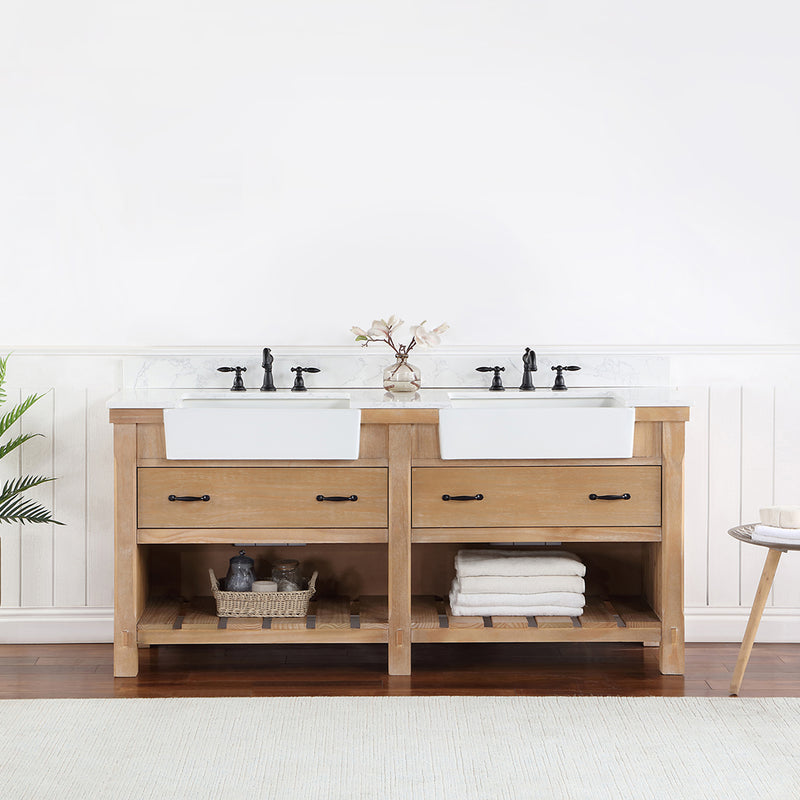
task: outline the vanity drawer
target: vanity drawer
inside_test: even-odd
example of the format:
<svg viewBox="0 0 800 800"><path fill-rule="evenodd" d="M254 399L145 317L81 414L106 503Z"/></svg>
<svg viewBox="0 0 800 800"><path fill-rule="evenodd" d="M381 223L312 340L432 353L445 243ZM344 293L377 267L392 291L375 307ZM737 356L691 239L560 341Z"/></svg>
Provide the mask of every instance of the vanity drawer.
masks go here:
<svg viewBox="0 0 800 800"><path fill-rule="evenodd" d="M138 528L370 528L387 526L387 470L383 468L280 468L266 467L162 468L138 468ZM169 500L169 497L209 497L199 501ZM317 497L352 497L357 500L318 500Z"/></svg>
<svg viewBox="0 0 800 800"><path fill-rule="evenodd" d="M412 526L416 528L438 527L631 526L659 526L661 522L661 470L660 466L577 467L468 467L460 468L420 467L412 469ZM629 499L600 499L604 495L630 495ZM461 500L452 498L471 497L482 496L480 500ZM599 496L593 501L589 495Z"/></svg>

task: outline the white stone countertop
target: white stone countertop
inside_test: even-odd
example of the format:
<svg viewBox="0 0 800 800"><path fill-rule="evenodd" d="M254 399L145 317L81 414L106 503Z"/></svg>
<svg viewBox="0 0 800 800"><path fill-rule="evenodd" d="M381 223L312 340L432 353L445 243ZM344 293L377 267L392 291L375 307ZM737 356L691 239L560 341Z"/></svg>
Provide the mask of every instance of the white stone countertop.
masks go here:
<svg viewBox="0 0 800 800"><path fill-rule="evenodd" d="M501 393L472 387L455 388L439 388L423 389L408 397L401 395L393 395L381 389L344 389L340 390L314 389L299 393L285 389L272 393L262 393L256 389L251 389L244 393L232 393L228 390L186 388L123 390L113 395L107 402L108 409L176 408L188 396L195 398L222 399L241 398L243 403L266 397L289 399L302 403L304 398L349 398L351 408L373 409L451 408L450 394L467 392L472 396L483 396L487 398L542 397L591 397L615 395L621 398L626 405L637 407L685 407L690 405L676 390L665 387L576 388L568 389L566 393L555 393L546 388L539 388L534 393L509 390Z"/></svg>

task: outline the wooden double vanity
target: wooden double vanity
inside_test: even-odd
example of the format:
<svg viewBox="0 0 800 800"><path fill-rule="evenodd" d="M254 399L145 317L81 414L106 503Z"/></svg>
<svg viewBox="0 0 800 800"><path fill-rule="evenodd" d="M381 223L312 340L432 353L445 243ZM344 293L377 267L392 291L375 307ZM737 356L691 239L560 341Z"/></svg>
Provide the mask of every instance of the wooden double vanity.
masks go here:
<svg viewBox="0 0 800 800"><path fill-rule="evenodd" d="M685 406L637 406L632 458L589 460L441 460L437 408L363 408L359 457L351 461L196 461L167 459L162 408L111 407L115 460L115 676L136 676L140 646L215 643L374 643L388 646L388 672L393 675L410 674L414 643L479 642L631 642L658 644L661 673L682 674L684 667L683 579L683 470ZM558 543L581 556L587 566L585 612L579 619L452 616L447 601L457 549L492 544ZM230 557L243 546L255 561L259 578L276 558L298 558L306 574L318 570L317 593L305 618L217 618L209 590L208 569L223 577ZM482 494L481 502L444 502L443 496L471 496ZM629 499L592 501L589 496L630 495ZM200 502L176 502L168 497L209 497ZM332 496L358 499L325 503Z"/></svg>

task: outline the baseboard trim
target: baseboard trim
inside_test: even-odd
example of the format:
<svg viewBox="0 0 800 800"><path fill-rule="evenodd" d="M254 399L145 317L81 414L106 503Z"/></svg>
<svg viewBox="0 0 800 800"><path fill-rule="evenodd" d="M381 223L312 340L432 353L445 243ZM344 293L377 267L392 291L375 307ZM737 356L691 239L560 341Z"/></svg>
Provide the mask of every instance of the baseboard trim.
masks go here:
<svg viewBox="0 0 800 800"><path fill-rule="evenodd" d="M743 637L750 613L750 608L734 607L712 608L707 607L685 608L686 642L741 642ZM800 610L793 608L767 608L762 615L755 642L770 643L800 643Z"/></svg>
<svg viewBox="0 0 800 800"><path fill-rule="evenodd" d="M8 608L0 609L0 643L5 644L93 643L113 642L113 607L75 607L73 608Z"/></svg>
<svg viewBox="0 0 800 800"><path fill-rule="evenodd" d="M113 607L78 608L0 608L0 644L88 643L113 642ZM720 608L697 607L685 609L686 642L738 642L742 640L749 615L749 609L740 607ZM767 608L763 614L756 641L767 643L800 643L800 610L792 608Z"/></svg>

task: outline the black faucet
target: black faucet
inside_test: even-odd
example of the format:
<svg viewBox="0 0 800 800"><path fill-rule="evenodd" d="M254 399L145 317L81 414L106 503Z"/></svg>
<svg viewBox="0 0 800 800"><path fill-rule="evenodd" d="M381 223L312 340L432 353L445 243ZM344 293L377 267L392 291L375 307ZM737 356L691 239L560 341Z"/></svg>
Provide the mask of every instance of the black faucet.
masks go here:
<svg viewBox="0 0 800 800"><path fill-rule="evenodd" d="M228 373L229 372L236 372L231 390L232 391L247 391L240 373L247 371L246 367L237 366L233 367L223 366L224 367L219 367L217 371Z"/></svg>
<svg viewBox="0 0 800 800"><path fill-rule="evenodd" d="M538 370L535 351L526 346L525 352L522 358L523 366L523 379L519 389L523 391L534 391L535 387L532 380L531 373Z"/></svg>
<svg viewBox="0 0 800 800"><path fill-rule="evenodd" d="M552 366L551 370L556 371L556 375L554 384L552 388L553 391L566 391L567 389L562 372L565 371L577 371L582 368L578 366L563 366L560 365L556 366Z"/></svg>
<svg viewBox="0 0 800 800"><path fill-rule="evenodd" d="M493 367L480 367L476 368L476 371L481 372L494 372L494 374L491 385L489 389L491 391L504 391L504 389L500 375L500 372L505 370L505 368L501 366L495 366Z"/></svg>
<svg viewBox="0 0 800 800"><path fill-rule="evenodd" d="M270 348L264 347L262 355L262 367L265 371L263 382L260 391L265 392L270 392L277 391L273 381L272 368L274 357L272 356Z"/></svg>
<svg viewBox="0 0 800 800"><path fill-rule="evenodd" d="M303 372L312 373L318 373L322 370L318 368L312 367L292 367L291 371L297 373L291 391L296 392L307 391L307 388L304 383L303 376Z"/></svg>

